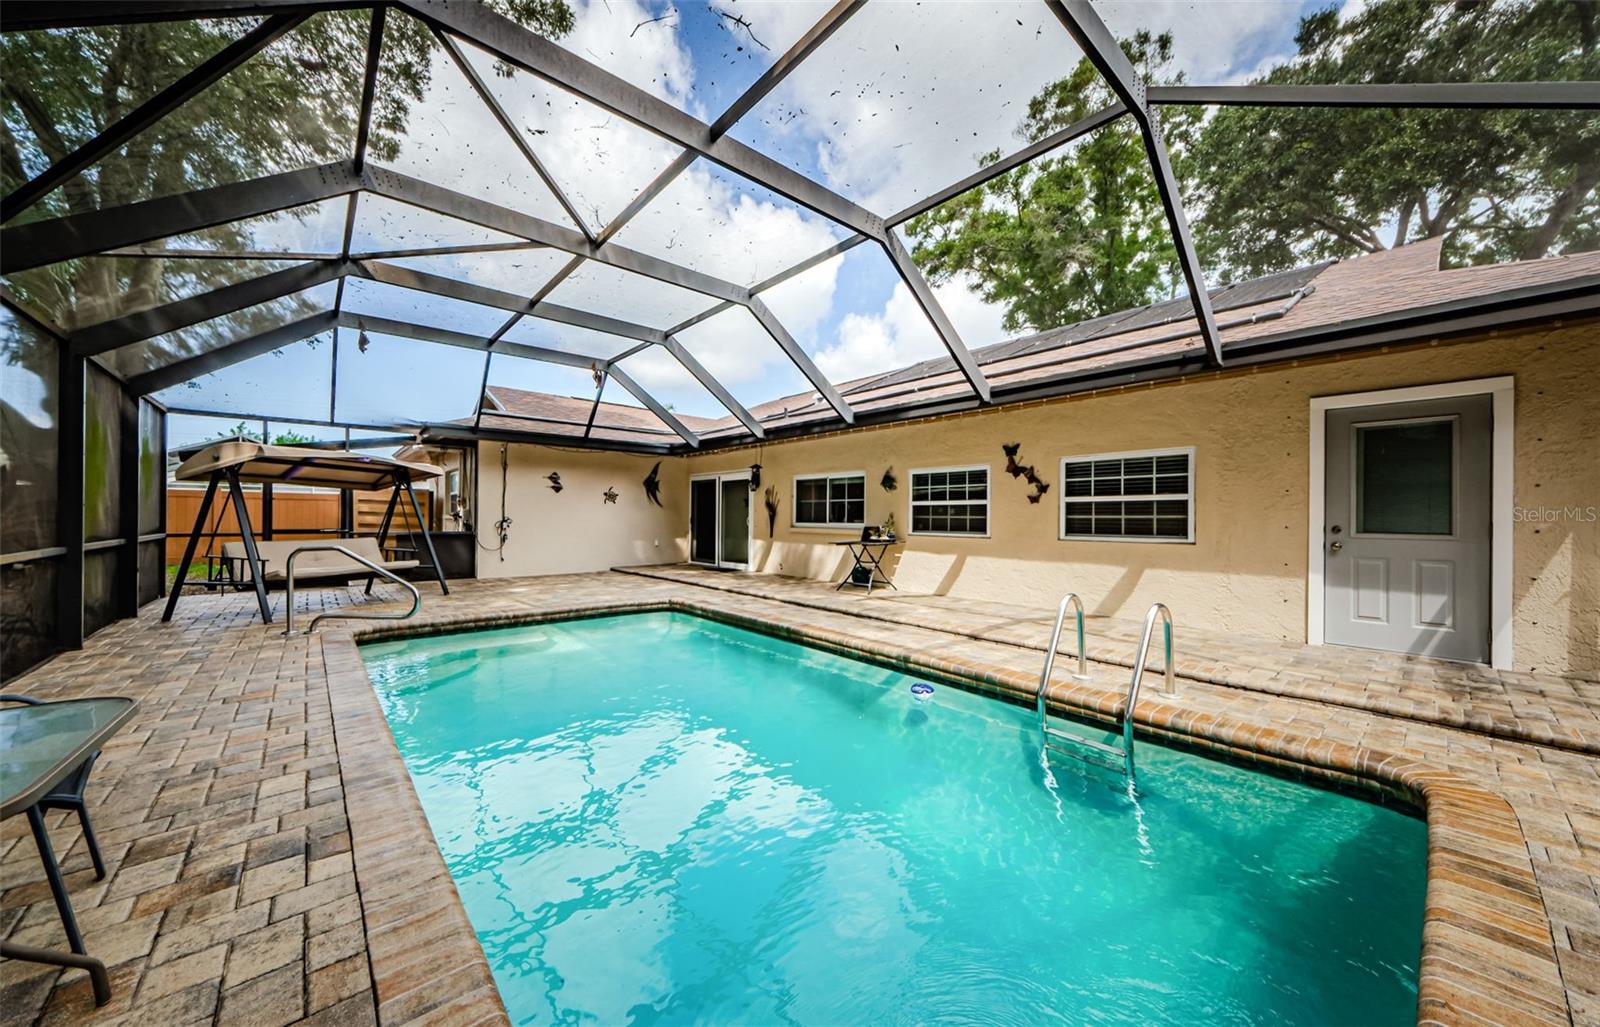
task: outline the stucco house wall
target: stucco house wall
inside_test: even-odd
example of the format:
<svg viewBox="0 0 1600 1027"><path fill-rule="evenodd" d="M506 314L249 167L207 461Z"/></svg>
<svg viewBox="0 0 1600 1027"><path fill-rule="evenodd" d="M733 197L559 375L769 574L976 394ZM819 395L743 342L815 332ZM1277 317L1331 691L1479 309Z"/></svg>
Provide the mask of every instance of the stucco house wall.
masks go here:
<svg viewBox="0 0 1600 1027"><path fill-rule="evenodd" d="M909 524L910 471L915 468L986 465L991 469L990 535L986 538L910 536L891 564L902 589L1046 607L1068 589L1082 594L1092 613L1138 618L1152 601L1166 602L1181 623L1299 642L1306 641L1310 402L1313 397L1508 375L1514 376L1515 427L1513 615L1514 663L1518 669L1593 674L1600 671L1600 424L1600 324L1594 321L1477 339L1250 369L928 420L695 455L680 461L691 475L763 464L763 487L777 485L781 500L775 530L769 533L760 495L754 497L752 571L814 578L837 578L846 569L845 551L831 545L846 533L793 526L795 475L835 471L865 472L867 523L879 523L892 511L904 538ZM1059 540L1060 461L1065 456L1187 446L1195 447L1196 541L1192 544ZM1028 485L1005 474L1002 443L1021 443L1019 462L1034 465L1051 489L1037 506L1027 501ZM900 487L889 493L877 483L892 466ZM679 537L686 532L687 514L668 525Z"/></svg>
<svg viewBox="0 0 1600 1027"><path fill-rule="evenodd" d="M642 483L658 458L626 454L513 443L505 445L507 460L505 512L512 518L509 541L502 553L492 552L499 545L494 526L501 514L501 443L480 442L478 449L478 577L490 578L598 571L616 566L683 562L687 557L687 510L686 461L680 458L660 459L660 507L649 501ZM547 476L559 472L563 490L555 493ZM617 493L616 503L605 503L604 494L610 488Z"/></svg>

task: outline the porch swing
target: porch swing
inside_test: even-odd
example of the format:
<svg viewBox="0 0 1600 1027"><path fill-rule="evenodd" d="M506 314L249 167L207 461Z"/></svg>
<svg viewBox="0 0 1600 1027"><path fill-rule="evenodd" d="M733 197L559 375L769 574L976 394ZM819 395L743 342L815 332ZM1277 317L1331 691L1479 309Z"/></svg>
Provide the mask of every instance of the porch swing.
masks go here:
<svg viewBox="0 0 1600 1027"><path fill-rule="evenodd" d="M413 487L413 481L441 477L445 472L437 466L351 452L264 444L246 440L231 440L208 446L186 458L173 475L179 481L207 481L207 486L161 619L169 622L183 592L202 535L208 535L206 579L194 583L211 588L253 589L264 624L273 620L267 593L270 587L292 586L293 580L367 579L366 592L370 594L375 575L393 577L400 571L421 568L431 571L446 596L449 592L428 525ZM392 490L377 535L342 539L335 543L257 540L241 487L245 484L290 484L338 489L345 492ZM215 555L216 528L204 530L222 484L227 485L241 540L223 544L220 557ZM415 549L391 546L388 539L402 495L406 498L429 563L422 565ZM225 507L218 506L216 524L220 526Z"/></svg>

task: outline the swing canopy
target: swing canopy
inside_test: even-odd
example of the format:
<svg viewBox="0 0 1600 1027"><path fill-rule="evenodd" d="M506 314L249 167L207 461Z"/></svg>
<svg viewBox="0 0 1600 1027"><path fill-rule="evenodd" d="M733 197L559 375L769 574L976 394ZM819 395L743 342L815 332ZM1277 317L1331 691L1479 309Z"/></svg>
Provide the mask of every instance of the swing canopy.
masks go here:
<svg viewBox="0 0 1600 1027"><path fill-rule="evenodd" d="M432 464L409 462L381 456L339 451L276 445L240 440L209 445L185 459L175 472L175 479L185 481L206 480L219 472L235 471L241 483L290 484L362 491L371 491L395 486L402 480L415 481L443 476L443 469Z"/></svg>

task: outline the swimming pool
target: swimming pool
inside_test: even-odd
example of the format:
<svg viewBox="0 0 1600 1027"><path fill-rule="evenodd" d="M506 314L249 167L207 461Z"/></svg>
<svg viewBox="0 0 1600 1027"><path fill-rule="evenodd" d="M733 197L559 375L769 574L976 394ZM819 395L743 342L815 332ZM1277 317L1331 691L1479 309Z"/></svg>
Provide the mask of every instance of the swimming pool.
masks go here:
<svg viewBox="0 0 1600 1027"><path fill-rule="evenodd" d="M993 1022L1412 1024L1425 883L1426 825L1394 809L1140 740L1138 800L1126 796L1117 776L1057 758L1045 774L1031 712L940 684L920 702L907 675L691 616L648 613L371 644L361 650L380 700L514 1023L838 1023Z"/></svg>

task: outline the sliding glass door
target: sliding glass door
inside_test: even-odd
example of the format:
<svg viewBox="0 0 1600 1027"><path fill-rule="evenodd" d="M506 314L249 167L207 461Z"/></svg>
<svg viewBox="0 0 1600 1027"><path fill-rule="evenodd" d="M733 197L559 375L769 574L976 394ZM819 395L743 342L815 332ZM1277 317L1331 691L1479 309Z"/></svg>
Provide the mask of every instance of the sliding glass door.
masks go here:
<svg viewBox="0 0 1600 1027"><path fill-rule="evenodd" d="M749 560L750 519L751 511L749 476L748 471L734 474L697 476L690 480L690 557L693 562L725 569L747 569Z"/></svg>

